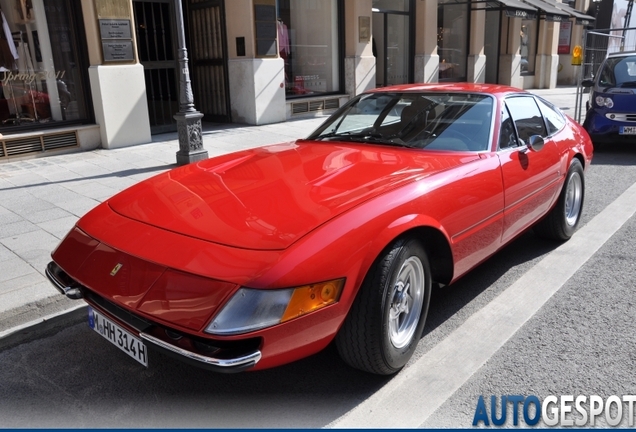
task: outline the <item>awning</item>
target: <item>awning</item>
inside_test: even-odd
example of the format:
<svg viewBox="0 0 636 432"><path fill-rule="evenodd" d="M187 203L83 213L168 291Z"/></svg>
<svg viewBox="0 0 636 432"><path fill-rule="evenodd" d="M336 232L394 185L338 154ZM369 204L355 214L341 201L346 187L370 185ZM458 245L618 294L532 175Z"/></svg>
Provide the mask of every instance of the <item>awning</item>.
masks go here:
<svg viewBox="0 0 636 432"><path fill-rule="evenodd" d="M535 19L539 12L536 8L519 0L498 0L494 1L472 1L473 6L472 10L503 10L508 17L515 17L525 19Z"/></svg>
<svg viewBox="0 0 636 432"><path fill-rule="evenodd" d="M567 13L572 17L576 18L576 24L583 25L587 26L592 24L595 20L595 18L591 16L585 14L573 8L566 4L559 2L555 0L542 0L551 4Z"/></svg>
<svg viewBox="0 0 636 432"><path fill-rule="evenodd" d="M522 0L532 6L536 7L540 11L543 18L547 21L559 22L567 20L572 16L563 10L552 5L543 0Z"/></svg>

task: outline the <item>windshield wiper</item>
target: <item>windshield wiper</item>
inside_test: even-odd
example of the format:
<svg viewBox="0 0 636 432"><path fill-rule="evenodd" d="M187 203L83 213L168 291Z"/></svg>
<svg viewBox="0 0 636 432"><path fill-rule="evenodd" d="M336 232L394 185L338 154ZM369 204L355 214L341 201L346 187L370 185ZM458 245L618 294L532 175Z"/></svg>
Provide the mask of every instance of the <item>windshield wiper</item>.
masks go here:
<svg viewBox="0 0 636 432"><path fill-rule="evenodd" d="M347 132L338 133L332 132L315 138L316 140L329 139L335 139L344 141L365 142L400 146L410 148L412 147L397 137L386 137L376 132L361 132L357 133Z"/></svg>

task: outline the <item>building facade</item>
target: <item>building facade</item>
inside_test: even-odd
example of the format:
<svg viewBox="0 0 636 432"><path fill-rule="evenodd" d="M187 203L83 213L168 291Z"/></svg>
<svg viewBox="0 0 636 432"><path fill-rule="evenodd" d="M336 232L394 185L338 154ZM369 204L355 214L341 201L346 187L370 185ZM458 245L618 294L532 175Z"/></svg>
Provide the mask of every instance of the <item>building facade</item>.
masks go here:
<svg viewBox="0 0 636 432"><path fill-rule="evenodd" d="M178 110L179 95L178 42L174 7L181 3L195 107L204 115L203 121L264 124L332 112L356 94L376 87L415 82L456 82L499 83L527 89L556 87L557 83L570 83L577 73L568 63L572 45L577 45L592 17L580 12L589 8L590 0L565 4L548 0L181 0L0 0L4 30L0 36L0 68L3 97L0 101L1 160L41 151L121 147L150 142L152 134L176 130L174 115Z"/></svg>

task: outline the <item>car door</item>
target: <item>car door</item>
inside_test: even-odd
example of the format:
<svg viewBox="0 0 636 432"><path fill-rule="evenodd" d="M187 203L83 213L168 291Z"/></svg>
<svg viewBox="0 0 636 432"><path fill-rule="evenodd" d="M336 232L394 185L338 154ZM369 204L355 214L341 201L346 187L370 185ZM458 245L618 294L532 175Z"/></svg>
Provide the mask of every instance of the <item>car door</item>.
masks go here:
<svg viewBox="0 0 636 432"><path fill-rule="evenodd" d="M507 242L533 223L548 210L558 190L560 175L560 159L556 144L548 135L542 114L533 96L529 95L514 95L506 98L502 106L501 130L498 153L501 165L504 188L504 225L502 241ZM540 135L546 143L540 150L536 151L528 146L529 138L534 135Z"/></svg>

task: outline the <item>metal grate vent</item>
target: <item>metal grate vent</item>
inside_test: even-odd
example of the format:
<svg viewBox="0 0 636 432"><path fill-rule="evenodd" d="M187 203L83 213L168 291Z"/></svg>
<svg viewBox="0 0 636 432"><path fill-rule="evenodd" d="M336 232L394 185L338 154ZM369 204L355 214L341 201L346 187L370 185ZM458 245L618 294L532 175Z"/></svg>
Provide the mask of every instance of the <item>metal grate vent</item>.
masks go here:
<svg viewBox="0 0 636 432"><path fill-rule="evenodd" d="M309 105L306 101L301 103L292 103L292 113L295 114L305 113L309 112Z"/></svg>
<svg viewBox="0 0 636 432"><path fill-rule="evenodd" d="M43 151L41 142L40 137L30 137L26 138L8 141L5 142L7 156L12 156L25 154L28 153L39 152Z"/></svg>
<svg viewBox="0 0 636 432"><path fill-rule="evenodd" d="M56 149L60 148L73 147L78 145L77 138L75 132L70 132L70 133L50 135L43 136L44 150L49 150Z"/></svg>
<svg viewBox="0 0 636 432"><path fill-rule="evenodd" d="M339 98L332 98L330 99L313 100L308 102L302 102L292 103L292 114L299 114L311 112L315 112L325 110L329 110L336 109L340 107L340 102Z"/></svg>
<svg viewBox="0 0 636 432"><path fill-rule="evenodd" d="M340 99L338 98L334 98L330 99L327 99L325 100L324 109L336 109L340 107Z"/></svg>
<svg viewBox="0 0 636 432"><path fill-rule="evenodd" d="M18 156L33 153L39 153L50 150L73 147L79 147L76 131L72 132L47 134L14 139L6 138L0 141L0 158L9 158L13 156Z"/></svg>
<svg viewBox="0 0 636 432"><path fill-rule="evenodd" d="M321 101L313 101L309 103L309 111L313 112L315 111L319 111L323 109L324 109L324 100L319 100Z"/></svg>

